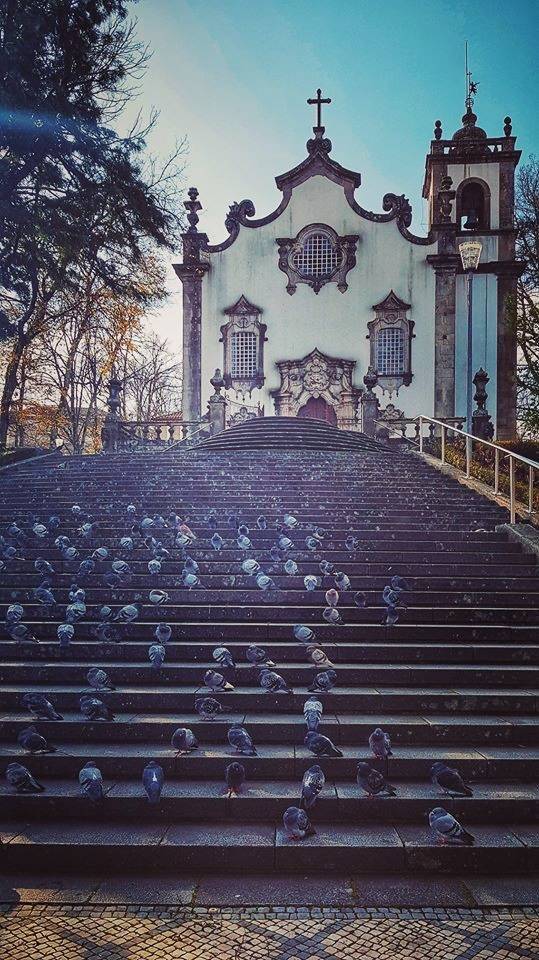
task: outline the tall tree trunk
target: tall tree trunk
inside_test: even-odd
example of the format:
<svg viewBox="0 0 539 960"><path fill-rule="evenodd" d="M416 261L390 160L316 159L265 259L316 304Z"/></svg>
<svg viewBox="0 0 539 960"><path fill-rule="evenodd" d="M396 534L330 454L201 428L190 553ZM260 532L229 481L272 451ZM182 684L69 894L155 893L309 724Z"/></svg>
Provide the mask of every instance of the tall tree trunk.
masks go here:
<svg viewBox="0 0 539 960"><path fill-rule="evenodd" d="M0 449L6 449L10 420L11 409L13 402L13 396L17 386L18 374L21 361L24 353L25 345L24 341L19 337L14 345L12 352L7 365L0 403Z"/></svg>

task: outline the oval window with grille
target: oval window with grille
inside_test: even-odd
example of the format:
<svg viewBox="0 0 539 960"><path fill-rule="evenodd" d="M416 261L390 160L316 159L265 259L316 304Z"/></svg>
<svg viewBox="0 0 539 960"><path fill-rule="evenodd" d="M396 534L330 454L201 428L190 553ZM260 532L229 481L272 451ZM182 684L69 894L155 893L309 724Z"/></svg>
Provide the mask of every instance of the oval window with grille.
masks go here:
<svg viewBox="0 0 539 960"><path fill-rule="evenodd" d="M292 265L299 275L305 278L318 278L332 275L340 265L341 259L335 245L327 235L318 232L307 235L303 241L301 248L292 255Z"/></svg>

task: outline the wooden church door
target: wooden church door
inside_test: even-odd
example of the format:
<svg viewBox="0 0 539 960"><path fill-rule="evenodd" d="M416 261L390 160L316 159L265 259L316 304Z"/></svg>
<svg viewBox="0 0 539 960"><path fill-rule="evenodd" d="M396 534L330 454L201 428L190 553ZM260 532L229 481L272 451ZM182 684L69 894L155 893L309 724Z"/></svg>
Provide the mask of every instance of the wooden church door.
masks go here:
<svg viewBox="0 0 539 960"><path fill-rule="evenodd" d="M336 427L337 421L336 410L321 397L310 397L306 404L299 409L297 416L301 418L311 418L325 421Z"/></svg>

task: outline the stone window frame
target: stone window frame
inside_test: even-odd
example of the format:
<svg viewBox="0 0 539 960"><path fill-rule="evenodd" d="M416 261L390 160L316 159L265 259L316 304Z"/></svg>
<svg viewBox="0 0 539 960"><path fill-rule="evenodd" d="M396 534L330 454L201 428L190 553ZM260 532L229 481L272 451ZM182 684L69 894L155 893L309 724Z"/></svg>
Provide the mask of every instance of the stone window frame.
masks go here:
<svg viewBox="0 0 539 960"><path fill-rule="evenodd" d="M455 204L456 214L456 221L458 229L462 229L461 222L463 217L462 206L462 195L466 187L473 183L480 186L483 192L483 196L485 223L480 225L475 232L479 232L491 229L491 192L489 184L483 179L478 177L467 177L459 183L456 192ZM465 231L470 233L473 231Z"/></svg>
<svg viewBox="0 0 539 960"><path fill-rule="evenodd" d="M347 274L356 264L356 247L359 239L358 235L339 236L333 228L323 223L311 223L300 230L296 237L290 238L278 238L276 242L278 246L279 255L278 266L288 277L287 292L291 295L295 294L298 284L306 284L317 294L327 283L336 283L339 291L343 293L348 289ZM310 276L300 273L294 263L294 259L303 248L307 239L316 234L323 234L332 244L337 254L337 264L331 272L318 276Z"/></svg>
<svg viewBox="0 0 539 960"><path fill-rule="evenodd" d="M368 324L368 331L367 338L370 342L370 365L378 376L377 383L383 390L391 395L398 392L401 387L410 385L414 375L412 369L412 341L415 336L414 331L414 322L406 315L412 306L402 300L392 291L381 301L372 307L375 312L375 316ZM378 372L377 357L377 336L379 331L388 328L401 330L403 335L403 347L404 367L402 373L396 374L383 374Z"/></svg>
<svg viewBox="0 0 539 960"><path fill-rule="evenodd" d="M225 388L234 390L244 396L251 393L253 389L261 388L265 382L264 369L264 344L267 340L266 335L267 326L259 320L263 310L251 303L243 294L235 304L222 312L230 318L220 327L221 334L220 341L223 345L223 377ZM256 336L256 373L251 377L239 377L232 374L232 350L233 334L239 332L253 332Z"/></svg>

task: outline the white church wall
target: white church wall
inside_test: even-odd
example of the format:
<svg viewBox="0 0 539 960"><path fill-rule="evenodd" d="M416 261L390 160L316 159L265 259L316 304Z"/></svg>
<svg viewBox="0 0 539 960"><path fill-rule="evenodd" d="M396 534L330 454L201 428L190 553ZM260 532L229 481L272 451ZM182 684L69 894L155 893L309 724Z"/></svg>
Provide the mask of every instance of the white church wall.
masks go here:
<svg viewBox="0 0 539 960"><path fill-rule="evenodd" d="M370 352L367 323L375 317L371 306L381 300L393 289L398 296L412 305L408 315L415 323L412 357L413 380L410 386L404 386L390 400L411 416L423 412L432 413L434 390L434 273L424 259L435 247L412 244L400 235L395 222L375 223L361 218L349 206L342 188L325 177L315 176L295 188L289 206L277 220L256 229L242 227L236 240L228 249L210 255L211 270L204 278L202 296L202 393L204 410L211 391L209 380L216 367L223 367L223 347L219 342L221 325L227 320L223 311L234 304L242 294L263 310L261 319L267 326L264 360L265 385L248 402L261 398L268 416L274 412L270 390L280 386L277 361L302 358L316 347L330 356L356 360L355 384L359 386L369 364ZM325 284L317 295L307 284L300 283L292 296L286 292L287 277L278 267L277 237L295 237L304 226L318 222L328 224L339 234L358 234L357 265L347 274L348 290L342 294L334 283ZM391 398L385 393L381 398L382 406Z"/></svg>

